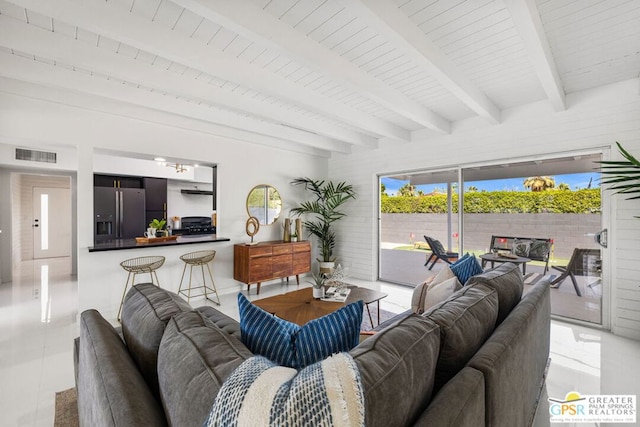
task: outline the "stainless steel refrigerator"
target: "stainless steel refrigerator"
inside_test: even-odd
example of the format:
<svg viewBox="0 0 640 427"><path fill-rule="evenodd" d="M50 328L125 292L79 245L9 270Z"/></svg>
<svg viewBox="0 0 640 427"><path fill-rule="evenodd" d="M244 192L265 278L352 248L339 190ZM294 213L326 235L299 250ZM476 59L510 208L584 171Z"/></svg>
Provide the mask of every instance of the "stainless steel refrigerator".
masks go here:
<svg viewBox="0 0 640 427"><path fill-rule="evenodd" d="M118 239L133 238L143 236L147 226L145 222L145 189L136 188L94 187L94 227L95 243L103 242Z"/></svg>

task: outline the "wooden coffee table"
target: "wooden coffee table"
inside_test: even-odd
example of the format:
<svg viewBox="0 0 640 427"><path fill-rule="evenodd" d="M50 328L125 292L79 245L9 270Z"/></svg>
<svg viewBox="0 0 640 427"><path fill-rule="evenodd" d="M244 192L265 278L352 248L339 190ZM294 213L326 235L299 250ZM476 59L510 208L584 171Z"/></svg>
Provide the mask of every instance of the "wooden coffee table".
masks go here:
<svg viewBox="0 0 640 427"><path fill-rule="evenodd" d="M364 301L372 326L373 322L369 306L372 302L377 302L378 316L378 322L380 318L380 300L386 297L387 294L377 291L352 285L347 285L351 290L345 302L338 302L324 301L313 298L313 292L312 288L306 288L254 301L252 303L264 310L290 322L295 323L301 326L305 324L309 321L331 313L350 303L360 300Z"/></svg>

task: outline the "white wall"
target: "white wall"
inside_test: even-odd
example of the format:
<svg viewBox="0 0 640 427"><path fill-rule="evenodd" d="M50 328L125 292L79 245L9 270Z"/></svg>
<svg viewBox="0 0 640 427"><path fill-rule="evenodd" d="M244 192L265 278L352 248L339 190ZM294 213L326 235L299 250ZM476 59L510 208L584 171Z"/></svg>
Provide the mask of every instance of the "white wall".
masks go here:
<svg viewBox="0 0 640 427"><path fill-rule="evenodd" d="M634 154L640 157L640 101L638 79L567 96L568 110L556 113L546 101L503 111L501 125L490 125L477 118L454 124L451 135L438 135L427 131L414 133L414 143L385 143L375 150L360 149L349 155L335 155L329 162L329 175L336 180L345 180L354 185L359 194L357 201L348 206L349 216L340 225L338 255L351 261L353 274L368 281L377 279L378 193L377 175L415 170L487 163L500 164L502 159L510 160L580 150L599 149L612 146L617 140ZM610 244L609 250L611 271L611 327L614 333L640 339L640 262L640 220L632 218L640 213L640 200L627 201L615 196L612 201ZM611 149L612 157L619 158L616 149Z"/></svg>
<svg viewBox="0 0 640 427"><path fill-rule="evenodd" d="M110 257L103 257L96 253L89 253L87 248L93 245L92 205L93 191L93 169L94 149L130 153L135 157L141 153L150 153L168 158L196 159L204 163L218 164L218 187L217 204L218 222L222 236L231 238L231 242L211 244L211 248L216 250L215 271L216 284L221 292L237 292L242 286L233 279L233 244L248 241L245 231L247 192L257 184L268 183L276 187L283 197L285 210L289 210L302 193L288 183L295 177L302 176L322 177L327 175L327 162L325 158L223 139L204 132L197 132L175 127L76 108L6 93L0 93L0 141L30 141L34 144L48 146L69 145L77 149L78 253L79 310L91 307L100 309L106 303L105 310L113 312L114 300L118 303L127 276L116 261L143 255L145 251L140 249L111 252ZM257 238L261 240L281 239L280 224L261 228ZM173 281L176 287L180 277L162 276L160 281L166 283ZM100 299L108 288L108 302ZM107 258L111 264L102 264ZM109 274L103 274L106 268Z"/></svg>

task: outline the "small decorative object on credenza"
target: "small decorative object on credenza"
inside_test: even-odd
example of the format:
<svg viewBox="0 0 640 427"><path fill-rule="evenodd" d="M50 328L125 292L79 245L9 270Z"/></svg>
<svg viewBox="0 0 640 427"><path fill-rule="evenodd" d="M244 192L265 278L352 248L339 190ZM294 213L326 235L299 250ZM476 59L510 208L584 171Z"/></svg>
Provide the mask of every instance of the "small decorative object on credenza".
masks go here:
<svg viewBox="0 0 640 427"><path fill-rule="evenodd" d="M284 229L283 234L283 242L287 243L291 242L291 219L289 218L285 218L283 226Z"/></svg>
<svg viewBox="0 0 640 427"><path fill-rule="evenodd" d="M245 230L247 234L251 238L251 242L246 244L251 245L255 244L258 242L254 242L253 237L258 233L260 226L258 219L252 216L247 219L246 223Z"/></svg>

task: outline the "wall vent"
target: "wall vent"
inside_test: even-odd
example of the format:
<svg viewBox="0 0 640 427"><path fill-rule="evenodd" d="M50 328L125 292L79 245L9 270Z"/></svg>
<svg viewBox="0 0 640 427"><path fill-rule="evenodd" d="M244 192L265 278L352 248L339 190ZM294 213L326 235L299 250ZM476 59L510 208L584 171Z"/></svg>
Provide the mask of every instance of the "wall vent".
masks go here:
<svg viewBox="0 0 640 427"><path fill-rule="evenodd" d="M39 162L50 163L57 163L57 153L51 152L38 151L26 149L16 148L15 157L16 160L22 160Z"/></svg>

